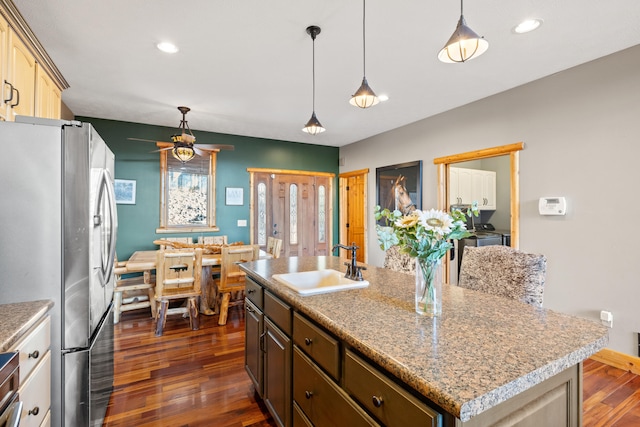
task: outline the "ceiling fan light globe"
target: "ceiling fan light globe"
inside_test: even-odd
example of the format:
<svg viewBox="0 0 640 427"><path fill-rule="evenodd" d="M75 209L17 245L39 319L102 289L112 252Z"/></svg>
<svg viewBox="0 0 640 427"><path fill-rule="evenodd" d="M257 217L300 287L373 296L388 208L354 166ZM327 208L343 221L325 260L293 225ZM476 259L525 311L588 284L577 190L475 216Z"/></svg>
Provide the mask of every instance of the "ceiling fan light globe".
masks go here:
<svg viewBox="0 0 640 427"><path fill-rule="evenodd" d="M195 152L193 148L188 146L175 146L172 150L172 154L174 158L175 158L183 163L187 162L194 158Z"/></svg>

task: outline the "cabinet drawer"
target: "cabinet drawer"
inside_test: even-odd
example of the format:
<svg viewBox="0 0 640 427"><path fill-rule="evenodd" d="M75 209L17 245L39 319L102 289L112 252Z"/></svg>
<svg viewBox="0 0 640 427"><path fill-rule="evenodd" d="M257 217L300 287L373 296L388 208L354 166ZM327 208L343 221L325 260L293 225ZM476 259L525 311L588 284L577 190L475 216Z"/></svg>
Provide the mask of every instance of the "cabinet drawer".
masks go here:
<svg viewBox="0 0 640 427"><path fill-rule="evenodd" d="M39 427L43 421L49 410L50 404L51 373L50 352L46 352L42 357L40 362L33 371L24 384L21 384L19 391L20 398L23 402L23 407L20 425L22 427Z"/></svg>
<svg viewBox="0 0 640 427"><path fill-rule="evenodd" d="M379 426L376 422L352 401L347 394L343 391L327 376L298 348L294 346L294 356L293 365L294 377L293 396L296 403L313 425L320 426L347 426L351 427L364 426Z"/></svg>
<svg viewBox="0 0 640 427"><path fill-rule="evenodd" d="M263 310L263 288L249 277L247 277L245 283L245 294L247 299L248 299L256 306L261 310Z"/></svg>
<svg viewBox="0 0 640 427"><path fill-rule="evenodd" d="M297 313L293 313L293 342L307 354L330 375L337 381L340 379L340 342Z"/></svg>
<svg viewBox="0 0 640 427"><path fill-rule="evenodd" d="M287 335L290 337L292 333L292 327L291 308L275 296L268 291L264 291L264 314Z"/></svg>
<svg viewBox="0 0 640 427"><path fill-rule="evenodd" d="M51 417L50 410L48 410L46 415L40 426L41 427L50 427L51 423Z"/></svg>
<svg viewBox="0 0 640 427"><path fill-rule="evenodd" d="M15 346L13 351L19 351L20 355L20 359L19 363L20 369L20 384L24 383L34 368L47 352L50 346L50 317L46 316L41 322L34 326Z"/></svg>
<svg viewBox="0 0 640 427"><path fill-rule="evenodd" d="M313 425L303 412L298 405L294 401L293 408L294 406L293 415L293 427L314 427Z"/></svg>
<svg viewBox="0 0 640 427"><path fill-rule="evenodd" d="M442 425L442 415L419 400L396 384L375 368L349 350L345 350L344 388L349 393L385 425L390 427L415 425L437 427Z"/></svg>

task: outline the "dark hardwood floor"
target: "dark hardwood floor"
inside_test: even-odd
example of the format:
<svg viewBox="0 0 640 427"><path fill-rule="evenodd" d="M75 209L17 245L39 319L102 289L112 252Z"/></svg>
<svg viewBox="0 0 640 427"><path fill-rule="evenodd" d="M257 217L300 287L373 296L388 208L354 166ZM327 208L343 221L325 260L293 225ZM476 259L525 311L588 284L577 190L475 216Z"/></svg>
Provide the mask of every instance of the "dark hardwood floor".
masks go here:
<svg viewBox="0 0 640 427"><path fill-rule="evenodd" d="M219 427L264 427L276 426L263 404L254 394L252 384L244 368L244 315L242 306L229 308L228 323L224 326L218 326L218 316L201 316L200 331L192 331L189 326L189 319L170 315L162 337L154 337L154 324L148 309L122 313L121 321L115 327L115 374L114 387L103 427L143 427L147 426L178 427L214 426Z"/></svg>
<svg viewBox="0 0 640 427"><path fill-rule="evenodd" d="M256 397L251 383L244 369L244 315L242 307L230 308L227 326L217 326L218 316L202 316L200 331L190 331L188 319L177 316L169 317L163 337L155 337L153 322L147 309L123 313L121 322L115 326L115 384L103 427L143 427L147 426L178 427L214 426L219 427L270 427L276 425L260 399ZM584 362L583 403L583 426L614 427L640 426L640 376L589 359Z"/></svg>

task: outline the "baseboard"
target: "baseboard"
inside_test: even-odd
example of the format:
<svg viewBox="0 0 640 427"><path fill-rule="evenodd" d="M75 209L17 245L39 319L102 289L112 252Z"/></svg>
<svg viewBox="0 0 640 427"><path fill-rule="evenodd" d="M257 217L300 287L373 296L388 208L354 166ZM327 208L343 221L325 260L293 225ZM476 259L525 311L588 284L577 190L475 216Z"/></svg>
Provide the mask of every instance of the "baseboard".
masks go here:
<svg viewBox="0 0 640 427"><path fill-rule="evenodd" d="M640 358L605 348L591 356L591 358L602 363L624 370L628 371L637 375L640 375Z"/></svg>

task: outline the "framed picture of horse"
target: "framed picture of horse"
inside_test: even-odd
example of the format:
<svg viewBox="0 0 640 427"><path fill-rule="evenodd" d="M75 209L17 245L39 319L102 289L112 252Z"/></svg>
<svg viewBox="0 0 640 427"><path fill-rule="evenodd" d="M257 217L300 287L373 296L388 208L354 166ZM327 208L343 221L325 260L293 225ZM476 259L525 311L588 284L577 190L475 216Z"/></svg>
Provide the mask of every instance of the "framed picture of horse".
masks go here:
<svg viewBox="0 0 640 427"><path fill-rule="evenodd" d="M421 209L421 201L422 193L421 189L422 177L422 161L414 161L378 168L376 170L377 204L383 208L387 208L391 210L400 210L405 216L416 209Z"/></svg>

